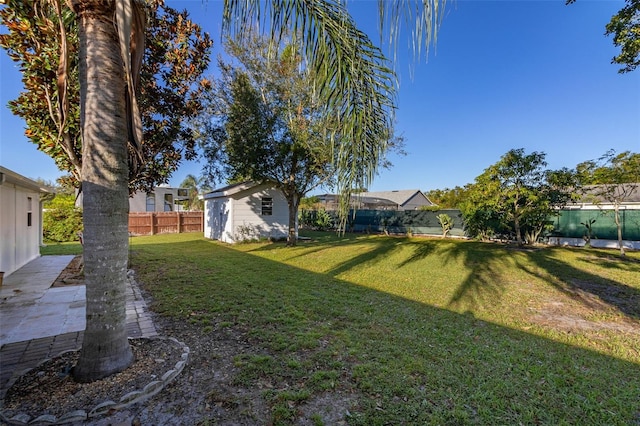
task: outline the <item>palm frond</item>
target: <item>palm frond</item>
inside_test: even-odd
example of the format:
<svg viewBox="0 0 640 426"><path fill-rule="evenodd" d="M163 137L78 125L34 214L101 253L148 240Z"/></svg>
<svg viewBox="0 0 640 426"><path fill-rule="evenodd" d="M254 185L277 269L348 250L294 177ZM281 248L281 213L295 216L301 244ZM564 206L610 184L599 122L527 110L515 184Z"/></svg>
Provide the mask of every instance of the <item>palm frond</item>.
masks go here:
<svg viewBox="0 0 640 426"><path fill-rule="evenodd" d="M364 32L358 29L342 0L274 0L267 2L256 0L224 0L223 31L241 39L247 27L255 24L261 32L270 35L272 42L278 44L285 34L295 34L300 39L306 64L313 72L315 82L312 88L326 104L326 114L334 119L335 127L331 129L337 174L336 182L343 199L341 216L346 217L348 198L352 188L369 186L377 172L377 168L387 149L395 108L397 83L392 64ZM411 31L414 49L419 54L422 46L434 38L440 20L442 0L404 1L382 1L378 4L381 17L381 30L385 29L384 21L389 23L389 40L396 45L401 23L415 20L415 25Z"/></svg>

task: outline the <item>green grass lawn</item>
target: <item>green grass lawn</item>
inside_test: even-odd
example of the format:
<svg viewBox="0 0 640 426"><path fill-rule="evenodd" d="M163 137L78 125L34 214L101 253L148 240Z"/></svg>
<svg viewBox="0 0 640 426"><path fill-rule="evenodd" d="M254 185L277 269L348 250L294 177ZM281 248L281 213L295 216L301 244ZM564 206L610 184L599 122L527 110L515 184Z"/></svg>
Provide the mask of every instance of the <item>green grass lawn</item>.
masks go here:
<svg viewBox="0 0 640 426"><path fill-rule="evenodd" d="M199 233L132 238L130 262L143 286L153 295L155 312L197 324L205 334L230 326L245 330L259 345L254 355L239 354L234 361L240 372L234 380L247 386L264 386L275 424L294 424L298 407L306 402L333 395L350 401L348 423L362 425L415 424L521 424L640 425L640 252L630 252L624 260L613 250L554 248L520 249L501 245L455 240L405 238L359 235L340 238L330 234L311 234L312 240L290 249L281 243L254 243L231 246L203 239Z"/></svg>

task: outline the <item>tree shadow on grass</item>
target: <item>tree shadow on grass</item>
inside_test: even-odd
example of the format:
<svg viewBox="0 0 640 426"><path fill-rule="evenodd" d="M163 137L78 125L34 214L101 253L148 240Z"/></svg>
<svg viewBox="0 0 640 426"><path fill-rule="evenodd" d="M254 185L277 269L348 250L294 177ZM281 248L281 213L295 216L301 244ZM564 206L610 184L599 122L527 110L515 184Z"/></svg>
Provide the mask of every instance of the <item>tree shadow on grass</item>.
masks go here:
<svg viewBox="0 0 640 426"><path fill-rule="evenodd" d="M475 242L461 242L450 244L438 241L418 241L413 255L407 258L401 265L417 262L436 252L445 258L445 264L455 261L461 262L469 273L450 300L448 306L457 310L471 310L492 305L498 302L504 291L503 285L500 281L501 275L510 262L515 261L518 268L537 278L542 279L565 294L591 308L595 307L589 297L581 297L581 293L588 293L607 305L631 318L640 319L640 286L633 287L612 279L605 278L575 267L553 256L556 250L571 250L563 248L544 248L532 250L513 250L506 246ZM597 250L584 255L580 260L610 269L617 269L635 273L640 277L640 260L633 258L621 258ZM525 256L527 261L518 260L518 256Z"/></svg>
<svg viewBox="0 0 640 426"><path fill-rule="evenodd" d="M479 308L494 305L500 300L504 291L504 287L500 280L503 271L508 265L509 258L504 247L475 242L468 242L449 245L444 248L445 263L449 263L455 260L462 262L469 272L467 278L460 284L449 302L448 306L455 309L475 310Z"/></svg>
<svg viewBox="0 0 640 426"><path fill-rule="evenodd" d="M372 250L342 263L328 274L319 274L256 256L222 245L194 241L172 245L160 251L152 246L140 247L133 264L139 267L141 284L149 289L160 309L176 313L176 318L189 320L194 312L217 312L204 326L223 321L247 331L247 350L269 360L271 368L252 373L251 357L237 368L243 370L250 388L265 383L276 393L281 389L307 391L310 403L329 394L349 394L359 402L348 410L362 424L556 424L560 423L579 424L587 419L594 424L634 424L638 419L639 366L633 363L477 319L337 279L335 274L358 266L357 261L378 261L394 251L394 243L383 248L378 241ZM485 286L500 286L489 278L503 262L508 262L508 253L502 248L458 245L442 245L427 240L425 246L415 243L411 262L417 262L442 249L450 259L458 259L473 270L457 296L459 300L474 292L486 292ZM156 273L159 264L172 266L163 276ZM335 373L329 386L317 381ZM302 409L306 401L292 401L291 405ZM562 266L549 263L549 268Z"/></svg>
<svg viewBox="0 0 640 426"><path fill-rule="evenodd" d="M581 301L587 305L590 305L589 299L582 297L582 293L587 293L631 318L640 319L640 285L635 288L619 281L589 273L582 269L578 269L564 262L553 256L554 252L563 249L559 248L550 248L533 254L529 257L540 268L547 272L545 280L559 290L573 298ZM581 260L609 269L617 269L635 273L640 282L640 263L636 259L628 260L614 257L601 252L592 252L581 257ZM537 273L525 265L520 266L532 275Z"/></svg>

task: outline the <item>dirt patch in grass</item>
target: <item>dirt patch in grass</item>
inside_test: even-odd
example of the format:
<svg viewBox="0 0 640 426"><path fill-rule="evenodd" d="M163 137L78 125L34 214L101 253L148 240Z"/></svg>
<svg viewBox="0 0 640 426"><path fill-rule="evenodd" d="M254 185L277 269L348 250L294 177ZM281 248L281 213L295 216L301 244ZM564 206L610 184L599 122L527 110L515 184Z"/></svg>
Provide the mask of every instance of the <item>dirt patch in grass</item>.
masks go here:
<svg viewBox="0 0 640 426"><path fill-rule="evenodd" d="M632 294L626 294L623 290L600 284L596 284L582 280L573 280L570 287L564 289L565 296L546 301L541 304L529 308L531 313L529 320L537 324L558 330L570 332L587 330L592 331L608 330L640 335L640 308L640 300Z"/></svg>

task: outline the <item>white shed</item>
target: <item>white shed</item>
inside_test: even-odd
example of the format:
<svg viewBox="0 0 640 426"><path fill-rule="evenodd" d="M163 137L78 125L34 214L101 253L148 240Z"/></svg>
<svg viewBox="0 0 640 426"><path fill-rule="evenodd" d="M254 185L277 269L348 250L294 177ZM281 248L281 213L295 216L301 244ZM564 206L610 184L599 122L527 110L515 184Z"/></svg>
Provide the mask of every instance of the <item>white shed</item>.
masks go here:
<svg viewBox="0 0 640 426"><path fill-rule="evenodd" d="M264 238L286 238L288 229L288 206L285 198L281 191L268 184L257 184L253 182L243 182L218 189L203 195L205 220L204 227L204 238L216 239L224 242L233 243L244 240Z"/></svg>
<svg viewBox="0 0 640 426"><path fill-rule="evenodd" d="M40 246L42 242L42 206L41 195L52 191L36 182L8 169L0 166L0 270L6 275L10 274L32 260L40 256Z"/></svg>

